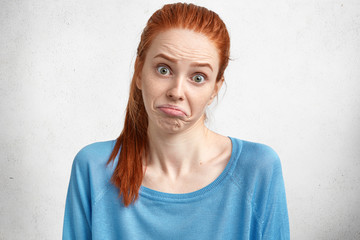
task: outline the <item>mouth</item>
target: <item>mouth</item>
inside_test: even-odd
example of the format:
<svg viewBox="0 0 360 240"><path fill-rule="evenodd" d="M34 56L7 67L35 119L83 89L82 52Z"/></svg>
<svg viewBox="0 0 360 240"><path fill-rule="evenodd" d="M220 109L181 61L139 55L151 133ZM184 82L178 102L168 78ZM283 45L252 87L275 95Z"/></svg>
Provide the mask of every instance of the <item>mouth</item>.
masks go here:
<svg viewBox="0 0 360 240"><path fill-rule="evenodd" d="M174 117L187 117L187 115L185 111L179 107L174 105L166 104L156 107L158 108L158 109L167 115Z"/></svg>

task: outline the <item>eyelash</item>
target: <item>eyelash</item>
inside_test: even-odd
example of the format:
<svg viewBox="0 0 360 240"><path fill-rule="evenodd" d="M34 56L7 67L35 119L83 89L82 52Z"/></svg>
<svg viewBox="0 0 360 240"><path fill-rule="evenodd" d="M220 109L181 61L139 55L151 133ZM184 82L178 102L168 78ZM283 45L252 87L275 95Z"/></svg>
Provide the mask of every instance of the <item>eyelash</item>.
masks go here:
<svg viewBox="0 0 360 240"><path fill-rule="evenodd" d="M157 73L161 75L162 76L167 76L167 75L172 73L172 71L170 67L164 64L159 64L161 65L157 65L156 68ZM191 76L192 81L198 84L202 84L204 82L208 79L207 75L202 73L194 73L192 77ZM195 82L193 79L195 76L199 76L203 77L203 81L200 83ZM165 75L160 73L160 68L166 68L169 72L166 74Z"/></svg>
<svg viewBox="0 0 360 240"><path fill-rule="evenodd" d="M203 79L204 80L200 83L196 82L197 84L201 84L207 80L207 76L205 74L199 73L195 73L192 77L191 79L195 82L193 79L195 76L201 76Z"/></svg>
<svg viewBox="0 0 360 240"><path fill-rule="evenodd" d="M156 70L160 75L164 76L165 75L161 74L159 69L162 68L166 68L169 72L170 74L172 72L170 68L171 67L169 67L166 65L161 64L161 65L156 66Z"/></svg>

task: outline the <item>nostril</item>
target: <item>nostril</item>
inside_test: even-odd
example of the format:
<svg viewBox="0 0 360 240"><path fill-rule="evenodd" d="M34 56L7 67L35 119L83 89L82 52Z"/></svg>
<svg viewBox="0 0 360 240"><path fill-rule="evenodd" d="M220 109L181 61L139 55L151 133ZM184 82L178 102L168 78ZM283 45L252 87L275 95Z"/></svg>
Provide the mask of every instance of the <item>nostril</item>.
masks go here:
<svg viewBox="0 0 360 240"><path fill-rule="evenodd" d="M183 93L182 93L178 91L175 90L177 89L172 89L170 90L166 93L166 95L167 97L172 99L175 100L184 100L184 96Z"/></svg>

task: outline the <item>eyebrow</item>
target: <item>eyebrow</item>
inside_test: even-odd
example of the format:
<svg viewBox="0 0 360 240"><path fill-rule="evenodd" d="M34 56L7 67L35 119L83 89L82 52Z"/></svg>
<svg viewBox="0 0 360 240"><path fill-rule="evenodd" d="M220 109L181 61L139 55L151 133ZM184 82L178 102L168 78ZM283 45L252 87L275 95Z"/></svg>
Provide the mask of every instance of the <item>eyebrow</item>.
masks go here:
<svg viewBox="0 0 360 240"><path fill-rule="evenodd" d="M194 63L190 65L193 67L206 67L210 68L211 71L213 71L213 70L212 66L208 63Z"/></svg>
<svg viewBox="0 0 360 240"><path fill-rule="evenodd" d="M153 58L163 58L171 62L172 62L176 63L177 61L177 60L171 57L161 53L157 55ZM213 70L212 66L208 63L193 63L192 62L191 67L207 67L211 69L212 72Z"/></svg>
<svg viewBox="0 0 360 240"><path fill-rule="evenodd" d="M177 62L177 60L168 56L164 54L161 53L157 55L153 58L163 58L171 62Z"/></svg>

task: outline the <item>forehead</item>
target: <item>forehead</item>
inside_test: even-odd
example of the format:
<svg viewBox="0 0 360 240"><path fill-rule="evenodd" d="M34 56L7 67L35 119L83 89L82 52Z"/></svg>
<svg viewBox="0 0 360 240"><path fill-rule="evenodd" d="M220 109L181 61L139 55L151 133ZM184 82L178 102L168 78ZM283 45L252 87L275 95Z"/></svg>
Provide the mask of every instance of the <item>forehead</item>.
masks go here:
<svg viewBox="0 0 360 240"><path fill-rule="evenodd" d="M175 59L179 61L183 60L192 61L204 61L209 62L215 65L214 67L218 66L219 59L218 52L216 46L204 35L190 30L184 29L172 29L160 33L154 38L146 56L151 58L161 53L164 53Z"/></svg>

